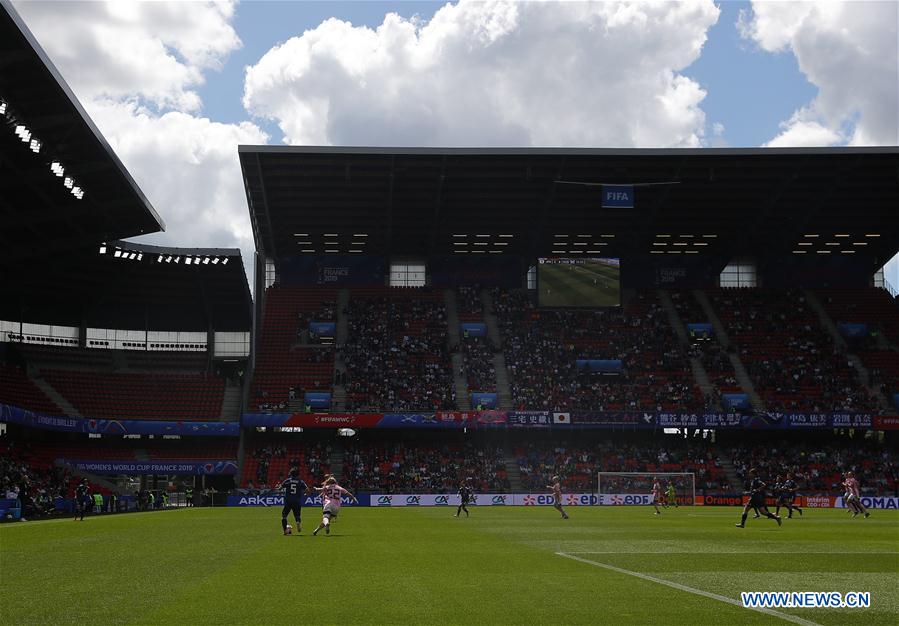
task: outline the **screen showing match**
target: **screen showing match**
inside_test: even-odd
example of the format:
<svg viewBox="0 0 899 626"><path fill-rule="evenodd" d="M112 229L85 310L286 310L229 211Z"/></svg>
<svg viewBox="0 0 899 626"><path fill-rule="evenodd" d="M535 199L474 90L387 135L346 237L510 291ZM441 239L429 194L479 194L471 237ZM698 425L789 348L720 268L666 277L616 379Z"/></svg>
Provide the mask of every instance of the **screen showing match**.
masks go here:
<svg viewBox="0 0 899 626"><path fill-rule="evenodd" d="M620 258L582 258L556 257L556 258L538 258L537 273L538 305L544 307L604 307L621 306L620 288Z"/></svg>

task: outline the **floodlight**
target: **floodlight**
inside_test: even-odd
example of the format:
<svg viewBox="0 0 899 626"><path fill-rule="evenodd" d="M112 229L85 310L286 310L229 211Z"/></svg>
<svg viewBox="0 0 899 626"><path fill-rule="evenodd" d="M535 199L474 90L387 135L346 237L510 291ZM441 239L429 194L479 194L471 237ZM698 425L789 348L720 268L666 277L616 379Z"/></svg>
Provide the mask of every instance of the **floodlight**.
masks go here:
<svg viewBox="0 0 899 626"><path fill-rule="evenodd" d="M59 177L63 176L64 172L64 168L61 163L57 161L53 161L50 165L50 169L52 173Z"/></svg>
<svg viewBox="0 0 899 626"><path fill-rule="evenodd" d="M117 258L121 257L121 250L116 249L114 253L114 257Z"/></svg>
<svg viewBox="0 0 899 626"><path fill-rule="evenodd" d="M42 145L41 141L35 138L36 139L31 139L29 146L30 146L31 151L35 153L39 153Z"/></svg>
<svg viewBox="0 0 899 626"><path fill-rule="evenodd" d="M214 264L218 264L220 259L217 257L216 257L212 259L212 263Z"/></svg>
<svg viewBox="0 0 899 626"><path fill-rule="evenodd" d="M224 258L222 261L222 264L225 265L227 264L229 259L228 258Z"/></svg>
<svg viewBox="0 0 899 626"><path fill-rule="evenodd" d="M99 248L99 254L105 254L107 249L105 244L101 244L101 245Z"/></svg>
<svg viewBox="0 0 899 626"><path fill-rule="evenodd" d="M70 189L72 188L74 184L74 180L70 177L65 177L64 181L64 185L65 187Z"/></svg>

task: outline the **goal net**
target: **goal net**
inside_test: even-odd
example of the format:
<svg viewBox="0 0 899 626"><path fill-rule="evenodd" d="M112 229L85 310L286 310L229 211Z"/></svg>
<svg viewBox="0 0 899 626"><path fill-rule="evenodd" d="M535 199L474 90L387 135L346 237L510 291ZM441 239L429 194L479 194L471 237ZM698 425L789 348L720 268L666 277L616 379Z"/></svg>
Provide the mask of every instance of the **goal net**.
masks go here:
<svg viewBox="0 0 899 626"><path fill-rule="evenodd" d="M673 485L678 505L695 505L695 473L650 473L628 472L599 472L598 476L597 505L650 505L652 501L652 489L654 478L658 480L662 488L663 497L667 495L669 483Z"/></svg>

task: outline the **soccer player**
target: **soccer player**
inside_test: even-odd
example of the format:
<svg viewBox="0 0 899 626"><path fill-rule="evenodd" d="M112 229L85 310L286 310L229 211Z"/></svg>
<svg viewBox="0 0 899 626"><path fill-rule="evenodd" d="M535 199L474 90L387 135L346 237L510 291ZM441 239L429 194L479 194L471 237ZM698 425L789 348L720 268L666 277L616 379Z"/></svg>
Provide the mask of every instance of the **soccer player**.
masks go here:
<svg viewBox="0 0 899 626"><path fill-rule="evenodd" d="M796 483L793 479L793 474L788 472L784 480L776 487L778 495L777 505L775 515L779 515L779 510L783 505L788 511L788 519L792 519L794 510L799 512L800 516L804 514L801 508L794 504L796 496L796 492L798 487Z"/></svg>
<svg viewBox="0 0 899 626"><path fill-rule="evenodd" d="M663 498L661 485L657 477L653 477L652 496L652 503L655 509L655 515L661 515L661 512L659 508L659 504L662 503Z"/></svg>
<svg viewBox="0 0 899 626"><path fill-rule="evenodd" d="M90 507L91 503L87 479L84 479L76 486L75 491L74 505L75 509L74 521L83 521L86 509Z"/></svg>
<svg viewBox="0 0 899 626"><path fill-rule="evenodd" d="M860 499L860 487L853 471L846 472L846 478L843 484L849 495L847 499L847 503L853 511L852 518L856 517L859 513L863 513L865 518L869 518L870 514Z"/></svg>
<svg viewBox="0 0 899 626"><path fill-rule="evenodd" d="M557 475L551 478L553 485L547 485L546 488L552 490L553 500L553 507L561 513L562 519L569 519L569 517L562 507L560 477Z"/></svg>
<svg viewBox="0 0 899 626"><path fill-rule="evenodd" d="M333 475L328 475L322 487L315 487L316 490L321 492L323 504L323 516L322 521L312 534L315 536L321 529L325 529L326 534L330 534L330 524L332 519L337 517L341 504L341 496L345 495L349 497L356 503L359 503L354 495L339 485Z"/></svg>
<svg viewBox="0 0 899 626"><path fill-rule="evenodd" d="M308 490L308 487L304 481L298 478L298 469L295 467L290 470L288 478L281 483L281 487L284 491L284 504L281 515L281 522L283 534L288 535L287 529L288 525L287 519L288 513L292 511L296 524L296 530L299 535L301 528L301 514L302 498Z"/></svg>
<svg viewBox="0 0 899 626"><path fill-rule="evenodd" d="M750 468L749 473L750 481L749 500L743 508L741 522L736 524L736 527L745 528L745 522L750 508L754 508L762 513L767 517L776 521L779 526L783 524L780 517L769 512L765 501L765 493L766 485L762 480L758 478L756 468Z"/></svg>
<svg viewBox="0 0 899 626"><path fill-rule="evenodd" d="M454 516L458 518L463 510L468 518L469 516L469 512L466 505L470 502L471 496L472 494L470 488L466 484L462 484L458 492L460 499L460 503Z"/></svg>
<svg viewBox="0 0 899 626"><path fill-rule="evenodd" d="M667 485L666 504L666 508L673 504L677 509L679 506L676 499L676 494L675 489L673 483L669 480Z"/></svg>

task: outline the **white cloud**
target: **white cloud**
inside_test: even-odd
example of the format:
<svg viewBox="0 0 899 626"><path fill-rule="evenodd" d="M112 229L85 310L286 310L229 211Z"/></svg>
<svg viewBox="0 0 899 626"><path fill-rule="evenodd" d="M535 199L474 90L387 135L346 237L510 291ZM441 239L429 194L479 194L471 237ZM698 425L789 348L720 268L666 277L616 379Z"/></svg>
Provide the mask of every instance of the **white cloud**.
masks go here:
<svg viewBox="0 0 899 626"><path fill-rule="evenodd" d="M254 114L275 120L283 131L285 142L303 144L578 146L701 146L705 119L700 104L706 94L696 82L678 73L698 58L709 27L716 22L719 12L712 2L642 4L626 3L547 3L463 2L442 7L426 25L390 13L376 30L332 19L274 48L247 71L243 104Z"/></svg>
<svg viewBox="0 0 899 626"><path fill-rule="evenodd" d="M173 110L158 116L150 113L133 103L95 100L91 104L93 114L102 121L101 130L166 223L167 232L139 238L144 243L168 243L185 246L241 247L246 263L251 261L254 247L237 153L237 145L266 143L267 136L251 123L225 124Z"/></svg>
<svg viewBox="0 0 899 626"><path fill-rule="evenodd" d="M811 2L790 3L753 1L751 14L742 13L738 26L743 36L754 41L764 50L771 52L791 51L795 56L800 69L819 92L813 101L796 112L781 125L781 133L767 145L829 145L846 143L852 145L899 145L899 38L896 33L899 22L899 2ZM790 143L794 141L818 143Z"/></svg>
<svg viewBox="0 0 899 626"><path fill-rule="evenodd" d="M843 138L838 132L827 127L816 121L814 113L806 109L800 109L788 120L780 124L781 132L774 138L765 144L768 147L813 147L832 146L841 143Z"/></svg>
<svg viewBox="0 0 899 626"><path fill-rule="evenodd" d="M88 2L16 2L18 11L168 227L167 232L140 238L141 242L183 246L241 247L246 264L252 261L254 247L237 153L238 143L265 143L268 137L252 123L221 124L199 115L202 103L196 89L204 82L204 72L220 69L229 54L242 45L231 24L234 3L206 3L118 2L110 3Z"/></svg>

